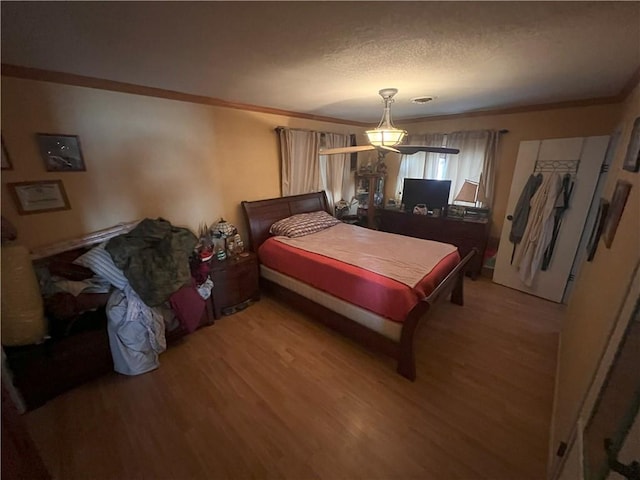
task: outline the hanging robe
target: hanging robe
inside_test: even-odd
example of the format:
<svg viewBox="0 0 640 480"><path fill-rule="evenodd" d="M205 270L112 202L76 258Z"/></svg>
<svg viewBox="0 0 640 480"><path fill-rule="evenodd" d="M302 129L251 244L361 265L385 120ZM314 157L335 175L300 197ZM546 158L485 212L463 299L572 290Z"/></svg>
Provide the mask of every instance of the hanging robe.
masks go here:
<svg viewBox="0 0 640 480"><path fill-rule="evenodd" d="M529 217L525 231L515 256L514 265L519 271L519 278L526 285L531 287L535 277L540 268L544 254L553 236L554 216L556 201L562 187L562 183L559 175L554 172L545 176L542 184L531 199Z"/></svg>
<svg viewBox="0 0 640 480"><path fill-rule="evenodd" d="M554 225L553 234L549 245L544 255L541 269L544 271L548 269L552 258L560 228L562 223L562 219L565 211L569 208L569 202L573 188L573 184L570 174L565 174L562 178L562 184L560 193L558 195L555 207L554 220Z"/></svg>
<svg viewBox="0 0 640 480"><path fill-rule="evenodd" d="M536 175L531 175L522 191L518 201L514 210L509 239L513 244L519 244L524 234L529 216L531 199L543 181L543 177L540 173Z"/></svg>

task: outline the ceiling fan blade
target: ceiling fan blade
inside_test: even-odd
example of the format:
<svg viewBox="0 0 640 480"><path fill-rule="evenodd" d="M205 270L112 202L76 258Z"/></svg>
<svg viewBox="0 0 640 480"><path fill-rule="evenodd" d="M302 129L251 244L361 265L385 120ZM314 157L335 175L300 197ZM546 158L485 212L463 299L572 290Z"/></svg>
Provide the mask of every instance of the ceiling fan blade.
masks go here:
<svg viewBox="0 0 640 480"><path fill-rule="evenodd" d="M403 154L409 155L414 154L418 152L427 152L447 154L459 154L459 149L450 148L442 147L434 147L415 145L396 145L395 148L399 150Z"/></svg>
<svg viewBox="0 0 640 480"><path fill-rule="evenodd" d="M334 148L320 149L319 152L322 155L328 155L346 153L352 153L370 150L374 150L372 149L376 148L370 145L365 146L361 146L341 147Z"/></svg>
<svg viewBox="0 0 640 480"><path fill-rule="evenodd" d="M397 153L401 153L402 152L394 147L382 146L377 146L376 148Z"/></svg>

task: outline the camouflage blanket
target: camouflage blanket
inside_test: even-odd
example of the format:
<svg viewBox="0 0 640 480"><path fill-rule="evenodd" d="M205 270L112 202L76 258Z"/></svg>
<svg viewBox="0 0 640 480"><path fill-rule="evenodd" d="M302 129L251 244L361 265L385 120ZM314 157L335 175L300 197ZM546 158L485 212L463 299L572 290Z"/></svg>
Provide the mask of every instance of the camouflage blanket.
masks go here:
<svg viewBox="0 0 640 480"><path fill-rule="evenodd" d="M189 258L193 251L197 241L196 236L187 229L172 226L170 222L160 218L155 220L147 218L141 222L130 232L113 238L107 243L106 248L116 265L122 269L132 288L147 305L151 307L160 305L167 301L170 295L185 285L189 285L191 281Z"/></svg>

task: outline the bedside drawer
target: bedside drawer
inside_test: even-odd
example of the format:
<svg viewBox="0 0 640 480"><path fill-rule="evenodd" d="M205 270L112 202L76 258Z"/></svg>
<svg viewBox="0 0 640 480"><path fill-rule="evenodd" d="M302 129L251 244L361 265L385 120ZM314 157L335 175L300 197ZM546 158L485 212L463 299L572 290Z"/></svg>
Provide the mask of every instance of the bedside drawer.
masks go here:
<svg viewBox="0 0 640 480"><path fill-rule="evenodd" d="M212 301L214 309L214 317L217 319L221 317L223 312L234 311L236 307L244 305L251 299L256 300L259 298L259 289L258 278L259 276L257 258L254 253L250 253L249 256L226 260L222 262L212 261L212 267L210 275L213 282L212 297Z"/></svg>
<svg viewBox="0 0 640 480"><path fill-rule="evenodd" d="M254 273L254 271L257 276L257 266L252 262L245 262L234 265L230 268L223 269L212 272L212 279L215 283L216 280L221 281L227 281L239 278Z"/></svg>

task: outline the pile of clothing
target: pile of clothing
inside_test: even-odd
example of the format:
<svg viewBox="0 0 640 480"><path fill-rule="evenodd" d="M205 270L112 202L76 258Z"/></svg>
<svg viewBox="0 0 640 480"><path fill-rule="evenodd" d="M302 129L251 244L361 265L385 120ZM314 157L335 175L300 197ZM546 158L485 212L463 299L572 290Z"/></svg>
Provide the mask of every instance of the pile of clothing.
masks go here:
<svg viewBox="0 0 640 480"><path fill-rule="evenodd" d="M109 282L115 289L110 296L106 306L110 347L116 372L128 375L135 375L147 372L159 366L158 356L166 349L165 331L176 327L176 321L190 333L196 329L205 308L205 300L210 293L211 286L198 289L191 275L189 261L197 241L196 236L187 229L175 227L163 219L145 219L127 234L122 234L92 249L73 262L91 269L96 275Z"/></svg>

